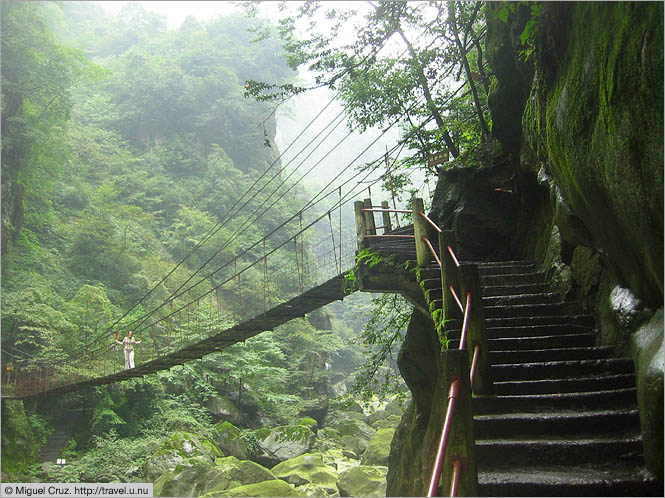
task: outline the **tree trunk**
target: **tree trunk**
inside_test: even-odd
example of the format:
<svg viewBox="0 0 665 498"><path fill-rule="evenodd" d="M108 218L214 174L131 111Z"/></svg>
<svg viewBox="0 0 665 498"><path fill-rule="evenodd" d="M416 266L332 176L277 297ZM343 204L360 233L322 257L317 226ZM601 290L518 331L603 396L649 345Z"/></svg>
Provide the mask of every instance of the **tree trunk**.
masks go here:
<svg viewBox="0 0 665 498"><path fill-rule="evenodd" d="M481 129L485 140L489 140L490 133L485 120L478 96L477 89L472 77L465 49L460 40L457 26L456 11L456 6L454 2L448 3L449 15L449 23L452 30L456 46L457 46L463 66L465 71L466 77L471 89L478 116Z"/></svg>
<svg viewBox="0 0 665 498"><path fill-rule="evenodd" d="M446 128L442 117L432 98L429 86L416 52L409 40L407 39L402 30L398 29L397 32L406 44L411 55L416 71L418 81L424 93L427 102L428 108L432 114L440 130L443 130L443 138L452 156L456 158L459 154L459 150L453 141L451 136Z"/></svg>

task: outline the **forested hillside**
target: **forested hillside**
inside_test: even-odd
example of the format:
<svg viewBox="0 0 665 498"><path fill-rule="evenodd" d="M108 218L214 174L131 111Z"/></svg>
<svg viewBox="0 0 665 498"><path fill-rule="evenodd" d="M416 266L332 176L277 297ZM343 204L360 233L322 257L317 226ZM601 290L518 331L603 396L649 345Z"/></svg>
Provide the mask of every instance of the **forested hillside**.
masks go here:
<svg viewBox="0 0 665 498"><path fill-rule="evenodd" d="M2 368L27 361L47 360L82 346L114 324L128 323L170 295L202 264L229 260L300 208L310 194L301 186L284 193L268 212L243 230L247 217L231 215L243 199L250 198L249 211L266 199L271 189L261 190L262 174L279 170L273 106L245 97L246 79L289 83L297 76L285 63L279 41L260 21L237 14L200 23L190 16L178 29L167 29L164 17L128 2L117 15L106 14L100 4L85 2L2 2ZM144 481L144 464L174 431L188 431L214 439L214 422L229 420L241 427L269 427L290 422L296 417L328 410L327 392L363 362L359 350L349 342L361 329L368 299L360 298L358 306L335 306L199 360L140 380L82 391L50 401L3 402L2 480L46 479L69 482L132 480ZM37 466L39 449L55 428L67 430L70 438L63 452L72 465L44 470ZM261 269L250 269L243 298L248 303L263 302ZM219 224L205 246L189 254ZM336 387L339 395L345 393L353 379ZM295 286L296 274L278 285ZM123 353L117 348L114 358L121 366Z"/></svg>

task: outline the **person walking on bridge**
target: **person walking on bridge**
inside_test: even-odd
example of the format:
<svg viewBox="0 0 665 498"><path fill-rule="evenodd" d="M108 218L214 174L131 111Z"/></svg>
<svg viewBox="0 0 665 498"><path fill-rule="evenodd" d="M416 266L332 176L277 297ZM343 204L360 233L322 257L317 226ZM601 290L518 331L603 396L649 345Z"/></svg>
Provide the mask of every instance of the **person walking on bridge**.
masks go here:
<svg viewBox="0 0 665 498"><path fill-rule="evenodd" d="M139 340L137 341L133 336L133 332L129 331L126 337L121 341L115 340L116 343L124 346L125 369L131 369L135 368L134 361L134 344L139 344L143 341Z"/></svg>

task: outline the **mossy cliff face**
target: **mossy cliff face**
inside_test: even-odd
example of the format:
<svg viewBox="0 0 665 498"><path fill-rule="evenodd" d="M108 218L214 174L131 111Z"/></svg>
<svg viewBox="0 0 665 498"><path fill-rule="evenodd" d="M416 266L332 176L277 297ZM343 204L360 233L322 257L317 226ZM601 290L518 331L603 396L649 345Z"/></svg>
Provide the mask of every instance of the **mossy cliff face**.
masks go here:
<svg viewBox="0 0 665 498"><path fill-rule="evenodd" d="M518 37L528 19L518 6L510 12L507 25L493 13L500 5L488 5L487 55L496 78L489 101L495 137L504 156L494 153L458 160L454 166L441 173L431 212L441 227L455 230L463 259L535 259L552 278L552 286L568 299L576 299L596 318L597 344L608 344L635 361L639 407L647 468L662 478L663 472L663 139L663 4L659 2L546 2L541 5L531 59L520 62L519 52L525 49ZM436 362L425 363L422 341L409 341L408 333L402 356L423 360L417 369L412 360L402 372L409 386L418 386L415 401L404 416L393 441L387 495L422 495L434 453L430 443L441 428L442 402ZM429 383L414 382L429 377Z"/></svg>
<svg viewBox="0 0 665 498"><path fill-rule="evenodd" d="M663 306L663 5L655 2L636 3L630 2L603 3L574 3L569 10L568 50L558 58L536 58L536 76L523 119L526 156L532 153L542 162L571 209L591 233L593 246L607 254L606 261L623 285L633 290L638 297L653 307ZM538 51L547 53L549 37L545 27ZM547 70L552 66L559 68L551 77Z"/></svg>

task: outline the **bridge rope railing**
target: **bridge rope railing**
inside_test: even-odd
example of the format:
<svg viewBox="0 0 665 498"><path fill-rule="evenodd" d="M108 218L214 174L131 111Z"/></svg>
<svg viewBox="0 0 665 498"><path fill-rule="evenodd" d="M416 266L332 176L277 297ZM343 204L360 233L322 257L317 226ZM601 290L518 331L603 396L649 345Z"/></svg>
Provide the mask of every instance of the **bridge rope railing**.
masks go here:
<svg viewBox="0 0 665 498"><path fill-rule="evenodd" d="M425 213L423 199L415 198L412 210L389 209L386 202L382 202L381 207L373 206L371 199L356 201L355 206L358 243L359 247L371 248L371 239L392 237L412 238L415 244L417 265L421 268L430 266L433 259L440 271L442 295L442 307L444 324L455 319L462 319L458 349L454 350L446 349L442 351L443 381L447 388L447 400L445 413L426 496L436 496L441 486L449 491L449 496L477 496L477 476L475 460L471 399L472 393L488 393L492 391L492 383L489 373L489 359L479 275L476 264L460 263L456 255L455 232L443 230ZM412 215L414 235L378 234L373 213L381 213L385 220L391 213ZM436 245L430 239L430 233L436 234Z"/></svg>

